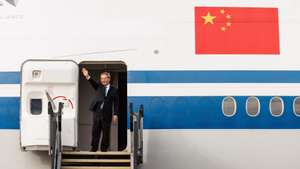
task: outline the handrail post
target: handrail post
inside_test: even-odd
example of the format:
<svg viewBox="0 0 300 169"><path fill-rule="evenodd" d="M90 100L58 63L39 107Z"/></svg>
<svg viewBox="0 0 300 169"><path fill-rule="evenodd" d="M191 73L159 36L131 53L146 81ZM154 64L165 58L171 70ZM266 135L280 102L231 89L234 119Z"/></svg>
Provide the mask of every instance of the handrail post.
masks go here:
<svg viewBox="0 0 300 169"><path fill-rule="evenodd" d="M139 149L138 148L138 122L137 117L135 114L133 117L133 143L134 141L133 150L133 154L134 158L133 160L134 164L132 165L134 165L134 169L136 169L138 165L138 155L139 157L138 153Z"/></svg>
<svg viewBox="0 0 300 169"><path fill-rule="evenodd" d="M143 124L144 110L144 106L142 105L140 105L139 114L139 131L138 129L139 133L138 132L139 136L139 143L138 141L139 145L139 164L142 164L143 162Z"/></svg>
<svg viewBox="0 0 300 169"><path fill-rule="evenodd" d="M54 147L53 147L55 143L55 139L53 138L55 138L56 124L56 120L55 115L53 111L53 108L50 101L48 103L48 113L50 117L49 120L49 127L50 131L48 132L50 132L49 141L49 155L51 156L53 155L53 151Z"/></svg>
<svg viewBox="0 0 300 169"><path fill-rule="evenodd" d="M133 108L133 103L130 103L129 107L130 117L130 131L133 132L133 113L134 115Z"/></svg>
<svg viewBox="0 0 300 169"><path fill-rule="evenodd" d="M61 102L59 102L59 109L57 114L58 118L57 120L58 124L57 136L57 140L56 144L57 148L57 154L58 152L57 156L56 165L56 169L61 169L61 165L62 153L62 143L61 139L62 123L62 113L64 112L62 112L64 104Z"/></svg>
<svg viewBox="0 0 300 169"><path fill-rule="evenodd" d="M61 167L62 148L61 141L61 135L62 127L61 123L62 121L62 117L63 103L61 102L59 102L59 108L57 112L56 113L53 111L53 107L50 101L48 103L48 113L50 116L50 132L49 145L50 143L49 150L49 154L51 158L51 168L54 169L60 169Z"/></svg>
<svg viewBox="0 0 300 169"><path fill-rule="evenodd" d="M137 149L136 140L138 139L136 134L137 130L137 120L136 115L133 110L133 103L131 103L129 104L130 120L130 125L131 141L131 151L133 155L132 154L133 169L136 169L137 167Z"/></svg>
<svg viewBox="0 0 300 169"><path fill-rule="evenodd" d="M140 105L138 113L135 113L133 110L133 105L131 102L129 106L130 116L130 123L131 141L132 145L131 143L132 156L133 168L136 169L139 165L143 163L143 124L144 110L144 106L142 105Z"/></svg>

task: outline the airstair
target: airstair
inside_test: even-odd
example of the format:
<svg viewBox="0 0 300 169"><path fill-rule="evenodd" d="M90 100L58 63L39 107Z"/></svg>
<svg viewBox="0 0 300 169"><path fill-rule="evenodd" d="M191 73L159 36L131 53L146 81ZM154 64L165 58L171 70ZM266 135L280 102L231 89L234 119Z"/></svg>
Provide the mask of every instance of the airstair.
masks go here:
<svg viewBox="0 0 300 169"><path fill-rule="evenodd" d="M63 151L61 136L62 125L61 124L61 119L63 112L63 103L58 103L58 111L54 113L55 107L53 102L47 93L46 94L49 100L48 106L48 110L50 118L50 148L49 152L51 159L51 169L136 169L140 167L143 162L143 115L144 109L142 104L139 110L136 114L133 110L133 103L130 104L130 125L131 145L129 151L119 152L98 152L76 151Z"/></svg>
<svg viewBox="0 0 300 169"><path fill-rule="evenodd" d="M80 151L78 152L63 152L62 159L61 168L64 169L86 169L84 168L91 169L130 169L131 167L131 154L128 152L88 152Z"/></svg>

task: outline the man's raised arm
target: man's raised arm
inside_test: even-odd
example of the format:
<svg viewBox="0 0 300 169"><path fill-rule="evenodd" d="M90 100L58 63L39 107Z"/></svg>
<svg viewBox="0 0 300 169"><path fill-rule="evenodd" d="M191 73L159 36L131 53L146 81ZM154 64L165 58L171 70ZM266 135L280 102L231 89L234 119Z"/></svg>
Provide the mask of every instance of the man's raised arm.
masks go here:
<svg viewBox="0 0 300 169"><path fill-rule="evenodd" d="M87 69L86 68L82 68L82 73L85 78L89 81L92 87L96 90L98 89L99 85L95 80L91 78Z"/></svg>

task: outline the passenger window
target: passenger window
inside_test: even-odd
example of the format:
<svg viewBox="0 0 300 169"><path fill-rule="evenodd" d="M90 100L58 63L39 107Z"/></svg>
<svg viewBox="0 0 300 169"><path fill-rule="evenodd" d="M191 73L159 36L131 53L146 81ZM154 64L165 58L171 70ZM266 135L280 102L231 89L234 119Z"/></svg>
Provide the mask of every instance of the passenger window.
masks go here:
<svg viewBox="0 0 300 169"><path fill-rule="evenodd" d="M246 111L249 116L254 117L259 115L260 109L260 103L258 98L256 97L249 97L246 102Z"/></svg>
<svg viewBox="0 0 300 169"><path fill-rule="evenodd" d="M282 115L284 110L284 103L282 99L283 98L277 97L273 97L270 101L269 107L270 111L273 116L278 117Z"/></svg>
<svg viewBox="0 0 300 169"><path fill-rule="evenodd" d="M293 105L293 110L295 114L295 115L300 117L300 97L296 97L294 100Z"/></svg>
<svg viewBox="0 0 300 169"><path fill-rule="evenodd" d="M222 102L222 111L225 116L230 117L234 116L236 112L237 107L235 99L232 97L225 97Z"/></svg>
<svg viewBox="0 0 300 169"><path fill-rule="evenodd" d="M40 115L42 112L42 99L31 99L30 102L30 110L32 115Z"/></svg>

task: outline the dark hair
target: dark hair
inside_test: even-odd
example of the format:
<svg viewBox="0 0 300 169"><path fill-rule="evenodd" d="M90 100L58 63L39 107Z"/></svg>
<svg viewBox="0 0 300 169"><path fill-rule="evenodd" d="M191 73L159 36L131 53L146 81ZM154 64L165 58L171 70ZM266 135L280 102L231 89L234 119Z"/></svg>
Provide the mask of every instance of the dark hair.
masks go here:
<svg viewBox="0 0 300 169"><path fill-rule="evenodd" d="M103 72L99 75L101 76L102 75L106 75L110 80L111 76L110 73L105 71L106 72Z"/></svg>

